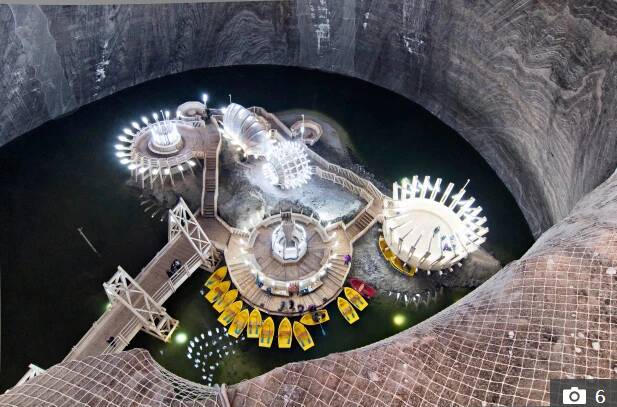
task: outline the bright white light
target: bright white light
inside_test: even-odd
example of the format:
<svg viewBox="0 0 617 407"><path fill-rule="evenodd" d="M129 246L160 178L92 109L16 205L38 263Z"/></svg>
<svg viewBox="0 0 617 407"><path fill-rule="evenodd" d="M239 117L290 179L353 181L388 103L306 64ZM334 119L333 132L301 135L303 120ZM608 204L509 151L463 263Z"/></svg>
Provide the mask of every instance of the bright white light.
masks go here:
<svg viewBox="0 0 617 407"><path fill-rule="evenodd" d="M196 166L196 163L194 162L195 161L189 160L187 163L192 167Z"/></svg>
<svg viewBox="0 0 617 407"><path fill-rule="evenodd" d="M395 314L393 318L393 323L398 326L402 326L406 321L406 317L402 314Z"/></svg>
<svg viewBox="0 0 617 407"><path fill-rule="evenodd" d="M181 136L175 124L171 122L167 121L163 121L152 125L151 127L152 141L155 146L161 148L169 147L178 145L181 141Z"/></svg>
<svg viewBox="0 0 617 407"><path fill-rule="evenodd" d="M182 172L183 170L184 172L184 168L181 164L177 166L178 170Z"/></svg>
<svg viewBox="0 0 617 407"><path fill-rule="evenodd" d="M151 172L153 175L157 175L159 173L159 169L156 168L151 171Z"/></svg>
<svg viewBox="0 0 617 407"><path fill-rule="evenodd" d="M134 164L130 164L128 167L129 170L133 170L139 167L139 165L137 164L132 163Z"/></svg>
<svg viewBox="0 0 617 407"><path fill-rule="evenodd" d="M183 332L179 332L175 335L174 339L175 343L182 345L183 344L187 342L188 338L187 334Z"/></svg>
<svg viewBox="0 0 617 407"><path fill-rule="evenodd" d="M133 136L133 134L131 130L127 128L125 128L124 127L123 132L128 135Z"/></svg>
<svg viewBox="0 0 617 407"><path fill-rule="evenodd" d="M140 167L139 173L142 174L146 172L148 168L146 167L142 167L141 169Z"/></svg>
<svg viewBox="0 0 617 407"><path fill-rule="evenodd" d="M123 135L119 135L121 136L118 136L118 140L122 142L131 143L132 143L131 139L130 139Z"/></svg>
<svg viewBox="0 0 617 407"><path fill-rule="evenodd" d="M263 170L264 175L273 185L277 185L283 189L292 189L297 188L307 183L311 176L311 171L308 158L303 145L297 142L284 141L275 145L271 150L267 157L268 162L264 165Z"/></svg>
<svg viewBox="0 0 617 407"><path fill-rule="evenodd" d="M115 146L114 146L116 150L130 150L130 147L124 146L126 145L119 144L115 144Z"/></svg>
<svg viewBox="0 0 617 407"><path fill-rule="evenodd" d="M152 116L155 121L158 121L158 114L155 112L154 113L153 111Z"/></svg>
<svg viewBox="0 0 617 407"><path fill-rule="evenodd" d="M120 160L120 163L124 165L131 163L131 160L127 158L124 158Z"/></svg>
<svg viewBox="0 0 617 407"><path fill-rule="evenodd" d="M138 123L134 121L130 124L137 130L140 130L140 127Z"/></svg>
<svg viewBox="0 0 617 407"><path fill-rule="evenodd" d="M202 93L202 99L204 103L207 103L208 99L208 95L204 93L203 95Z"/></svg>
<svg viewBox="0 0 617 407"><path fill-rule="evenodd" d="M168 120L170 117L170 113L167 109L165 112L165 116Z"/></svg>
<svg viewBox="0 0 617 407"><path fill-rule="evenodd" d="M148 125L149 121L147 117L146 116L142 116L141 118L142 122L146 125Z"/></svg>
<svg viewBox="0 0 617 407"><path fill-rule="evenodd" d="M164 169L163 174L165 175L169 175L171 171L169 170L171 169Z"/></svg>
<svg viewBox="0 0 617 407"><path fill-rule="evenodd" d="M126 157L130 156L130 154L125 152L117 152L115 153L116 157L122 158L120 157Z"/></svg>
<svg viewBox="0 0 617 407"><path fill-rule="evenodd" d="M415 176L411 182L404 178L401 183L395 183L393 187L393 197L384 208L383 238L386 244L399 260L397 264L392 263L396 268L409 267L430 271L445 270L478 249L480 245L487 239L483 236L489 231L482 225L486 222L478 216L483 209L479 206L474 206L475 198L462 199L465 193L465 187L455 192L452 182L444 189L440 188L441 181L438 177L433 184L428 176L422 178ZM433 191L429 195L426 191Z"/></svg>

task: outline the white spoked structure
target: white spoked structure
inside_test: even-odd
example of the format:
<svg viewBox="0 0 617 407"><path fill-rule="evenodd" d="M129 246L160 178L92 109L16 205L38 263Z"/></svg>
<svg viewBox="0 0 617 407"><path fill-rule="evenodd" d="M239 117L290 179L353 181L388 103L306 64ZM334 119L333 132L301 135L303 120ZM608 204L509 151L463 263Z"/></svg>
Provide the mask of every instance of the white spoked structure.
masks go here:
<svg viewBox="0 0 617 407"><path fill-rule="evenodd" d="M257 115L240 105L235 103L230 103L224 110L223 122L224 130L223 136L233 144L237 145L243 152L247 156L261 157L268 154L272 145L270 136L270 132L265 122L261 120Z"/></svg>
<svg viewBox="0 0 617 407"><path fill-rule="evenodd" d="M443 192L441 188L442 178L437 178L433 184L428 175L421 181L415 175L411 181L405 179L400 183L393 183L393 198L384 202L383 236L389 249L403 264L430 272L449 269L458 262L479 248L486 239L488 228L484 226L487 217L480 217L482 206L475 206L475 197L464 199L468 182L457 192L453 194L454 184L450 182Z"/></svg>
<svg viewBox="0 0 617 407"><path fill-rule="evenodd" d="M281 141L273 146L267 157L267 162L263 168L264 176L274 185L276 185L283 189L294 189L306 184L310 180L312 173L309 160L303 144L293 141Z"/></svg>
<svg viewBox="0 0 617 407"><path fill-rule="evenodd" d="M188 121L171 117L169 111L160 111L160 117L158 113L152 113L153 123L145 116L141 117L141 122L133 121L129 127L123 129L123 134L118 136L119 143L115 145L116 154L121 164L126 165L131 172L135 174L135 179L140 179L143 187L147 180L151 187L156 180L164 183L166 178L170 178L173 183L173 174L181 173L188 170L192 171L192 167L197 165L189 140L194 137L194 124Z"/></svg>

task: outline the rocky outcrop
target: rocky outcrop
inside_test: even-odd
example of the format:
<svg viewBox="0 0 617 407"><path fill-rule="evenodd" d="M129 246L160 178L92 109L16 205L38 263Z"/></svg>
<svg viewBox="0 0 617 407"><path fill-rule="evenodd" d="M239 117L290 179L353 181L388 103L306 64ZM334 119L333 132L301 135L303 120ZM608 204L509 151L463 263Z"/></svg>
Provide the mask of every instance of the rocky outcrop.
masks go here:
<svg viewBox="0 0 617 407"><path fill-rule="evenodd" d="M3 60L0 88L0 142L5 142L65 112L129 86L164 75L201 67L240 64L280 64L313 68L358 77L387 88L415 100L458 131L485 157L515 196L536 236L567 214L580 197L603 181L617 164L615 126L617 111L616 7L608 0L555 1L551 0L507 2L476 1L322 0L296 0L292 1L232 2L157 5L57 6L0 5L0 50Z"/></svg>

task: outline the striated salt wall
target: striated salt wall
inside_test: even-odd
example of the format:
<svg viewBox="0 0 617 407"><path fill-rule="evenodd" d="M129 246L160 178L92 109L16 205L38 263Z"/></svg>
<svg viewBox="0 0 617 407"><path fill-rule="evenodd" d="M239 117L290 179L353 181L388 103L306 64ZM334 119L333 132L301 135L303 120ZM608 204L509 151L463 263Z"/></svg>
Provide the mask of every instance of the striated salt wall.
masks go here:
<svg viewBox="0 0 617 407"><path fill-rule="evenodd" d="M404 0L295 0L289 1L237 2L157 5L53 6L0 5L0 52L3 56L0 86L0 145L56 116L119 90L150 79L195 68L239 64L279 64L313 68L358 77L393 90L423 105L462 135L485 157L515 196L536 236L566 215L580 198L604 180L616 166L617 64L617 9L610 0L466 1Z"/></svg>

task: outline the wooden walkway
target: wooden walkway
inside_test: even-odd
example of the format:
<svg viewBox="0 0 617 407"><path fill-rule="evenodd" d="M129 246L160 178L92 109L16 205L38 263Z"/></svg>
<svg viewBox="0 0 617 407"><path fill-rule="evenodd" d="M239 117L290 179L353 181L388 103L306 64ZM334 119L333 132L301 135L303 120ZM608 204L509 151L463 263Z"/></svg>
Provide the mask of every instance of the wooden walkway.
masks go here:
<svg viewBox="0 0 617 407"><path fill-rule="evenodd" d="M288 316L295 316L300 315L313 305L321 309L338 297L347 278L351 265L344 265L344 256L352 253L352 245L345 231L340 225L328 232L335 236L330 243L320 243L320 250L328 249L329 257L325 258L330 265L327 270L326 275L321 279L322 283L316 290L306 295L278 296L269 294L257 285L255 276L251 273L251 269L244 261L246 255L243 251L245 238L232 235L225 256L230 277L234 285L239 291L244 302L251 306L271 315ZM289 300L293 300L295 306L293 310L288 309ZM273 260L272 267L281 267L277 260ZM285 310L281 310L281 304L284 300L287 304ZM302 306L303 312L299 311L298 305Z"/></svg>
<svg viewBox="0 0 617 407"><path fill-rule="evenodd" d="M202 266L202 261L187 237L179 235L168 242L142 270L135 279L139 286L161 306L196 269ZM124 349L142 328L140 320L126 307L120 303L116 303L107 310L93 325L67 355L64 360L78 359L88 356L118 352ZM204 216L198 218L198 222L214 245L220 250L224 249L231 234L217 218L215 212L218 183L217 157L221 142L218 126L212 121L202 127L196 128L202 138L202 143L193 143L201 149L205 149L205 162L203 175L205 182L205 194L202 198L204 203ZM171 278L166 274L175 259L179 259L184 266ZM137 308L144 303L137 296L133 296ZM202 150L197 156L204 154ZM110 338L114 339L108 344Z"/></svg>
<svg viewBox="0 0 617 407"><path fill-rule="evenodd" d="M226 224L217 214L219 155L221 147L221 137L216 120L212 119L202 126L195 127L194 133L201 138L194 143L194 157L204 159L202 203L197 222L217 249L226 252L226 258L232 281L248 304L273 315L290 315L279 311L282 299L293 299L296 305L303 305L305 310L311 305L323 307L336 298L340 293L347 277L350 266L344 264L343 256L352 253L352 244L368 230L378 219L385 197L368 181L348 170L329 162L307 148L310 157L320 169L319 176L341 185L350 191L363 197L367 202L366 206L350 223L334 225L328 232L336 237L330 245L322 243L320 249L329 253L328 261L329 267L320 287L311 293L303 296L282 297L269 295L255 284L255 278L241 256L240 245L249 235ZM164 246L134 280L161 306L196 269L202 266L202 260L186 236L178 235ZM88 356L119 352L125 348L142 327L141 323L134 313L120 303L115 303L99 318L67 355L64 360L78 359ZM184 266L171 279L166 272L174 259L180 260ZM274 120L274 126L288 136L285 126L274 115L268 115L269 120ZM315 258L311 267L315 267L324 260ZM134 306L140 307L139 299L135 299ZM108 338L113 338L112 344L108 343Z"/></svg>
<svg viewBox="0 0 617 407"><path fill-rule="evenodd" d="M110 308L98 319L87 333L69 353L64 360L78 359L83 357L115 352L124 349L141 328L141 323L131 311L121 304L117 303ZM167 243L163 248L141 272L135 279L144 290L161 305L177 288L167 275L167 271L174 259L178 259L189 268L187 277L200 266L201 262L187 239L179 235L176 239ZM109 337L116 339L112 344L106 343Z"/></svg>

